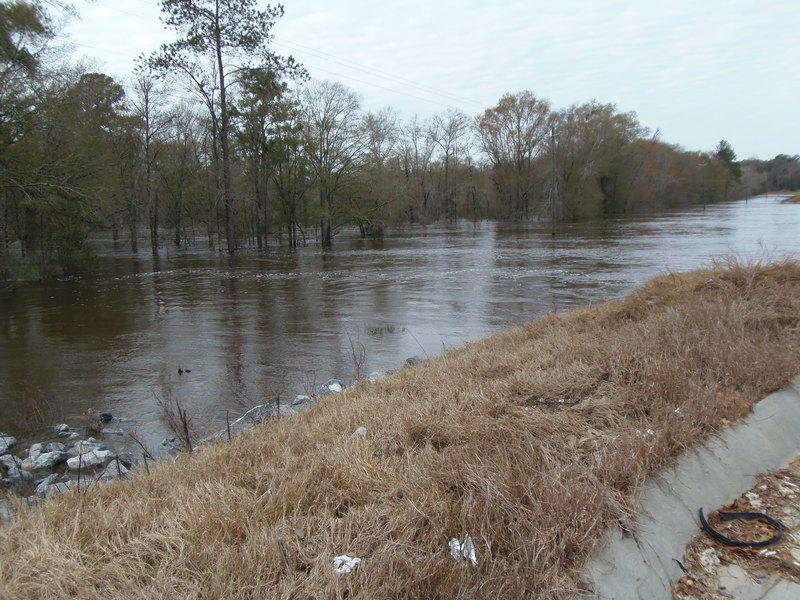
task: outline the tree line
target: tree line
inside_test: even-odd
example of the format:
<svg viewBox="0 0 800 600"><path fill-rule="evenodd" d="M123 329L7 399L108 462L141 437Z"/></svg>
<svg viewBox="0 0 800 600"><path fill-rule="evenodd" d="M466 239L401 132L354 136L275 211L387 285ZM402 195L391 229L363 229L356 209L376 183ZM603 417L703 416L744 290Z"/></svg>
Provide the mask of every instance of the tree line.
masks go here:
<svg viewBox="0 0 800 600"><path fill-rule="evenodd" d="M72 64L56 49L59 36L51 14L59 1L14 0L0 5L0 280L9 279L20 263L47 265L66 271L78 268L91 254L90 235L105 230L136 253L144 241L155 256L168 244L179 248L201 242L234 253L238 248L317 243L328 247L342 227L356 227L363 236L379 236L391 225L461 219L580 220L664 208L711 203L774 189L800 189L800 157L781 155L770 161L738 161L733 148L724 140L711 152L688 151L662 140L638 122L636 114L594 101L558 110L529 90L505 95L495 105L474 116L452 108L428 118L401 119L394 110L364 111L359 95L338 82L311 80L303 66L270 50L271 28L284 12L281 6L259 9L255 0L160 0L165 23L176 39L140 61L126 82Z"/></svg>

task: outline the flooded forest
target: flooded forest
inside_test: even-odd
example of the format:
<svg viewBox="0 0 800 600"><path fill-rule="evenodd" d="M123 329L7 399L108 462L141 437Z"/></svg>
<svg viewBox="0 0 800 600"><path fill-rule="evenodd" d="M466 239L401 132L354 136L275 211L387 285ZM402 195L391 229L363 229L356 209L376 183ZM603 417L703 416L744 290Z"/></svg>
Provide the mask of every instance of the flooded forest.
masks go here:
<svg viewBox="0 0 800 600"><path fill-rule="evenodd" d="M769 161L738 160L734 149L723 139L715 149L685 150L638 123L637 115L598 100L558 109L531 91L510 92L479 114L469 115L452 108L426 118L402 118L393 108L365 112L357 93L336 82L313 79L303 66L270 50L270 28L283 12L277 8L261 11L233 4L213 19L200 13L181 13L176 2L161 3L175 40L150 56L141 56L136 71L123 81L76 65L62 45L53 5L19 0L0 5L0 280L3 286L92 269L98 239L110 239L131 253L159 253L191 247L235 252L243 248L331 246L339 233L350 230L365 238L379 238L390 228L406 225L486 220L573 222L679 207L701 206L772 190L800 188L800 157L780 155ZM240 32L231 23L249 23Z"/></svg>

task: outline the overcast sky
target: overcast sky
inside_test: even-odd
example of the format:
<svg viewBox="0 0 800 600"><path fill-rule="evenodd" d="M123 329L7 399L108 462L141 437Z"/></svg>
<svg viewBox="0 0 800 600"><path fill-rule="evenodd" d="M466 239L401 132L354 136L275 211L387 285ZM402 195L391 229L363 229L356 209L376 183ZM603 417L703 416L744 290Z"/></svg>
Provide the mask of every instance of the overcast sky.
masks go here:
<svg viewBox="0 0 800 600"><path fill-rule="evenodd" d="M660 139L693 150L712 151L721 139L728 139L740 158L771 158L777 154L800 155L800 0L544 0L506 1L494 5L482 0L286 0L285 15L275 27L275 50L297 57L315 78L336 80L361 93L365 110L376 110L389 105L405 117L427 117L452 107L473 115L495 105L502 95L528 89L558 108L593 100L616 104L620 111L636 111L643 126L660 130ZM150 52L173 37L161 26L157 0L73 0L82 18L67 27L77 55L99 59L99 69L121 79L131 74L134 56Z"/></svg>

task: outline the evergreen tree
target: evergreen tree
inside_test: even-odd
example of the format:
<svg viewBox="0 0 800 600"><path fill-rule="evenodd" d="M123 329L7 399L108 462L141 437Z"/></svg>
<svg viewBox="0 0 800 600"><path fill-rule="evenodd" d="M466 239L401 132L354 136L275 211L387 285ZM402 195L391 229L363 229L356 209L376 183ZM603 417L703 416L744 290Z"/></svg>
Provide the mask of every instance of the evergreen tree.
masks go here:
<svg viewBox="0 0 800 600"><path fill-rule="evenodd" d="M166 13L165 24L177 33L177 40L161 47L149 60L152 67L163 72L176 71L188 77L208 108L216 140L221 150L223 195L225 204L226 239L228 253L235 253L236 245L234 230L234 197L231 168L231 118L229 97L238 82L236 74L245 72L253 59L261 67L283 74L303 76L304 70L291 58L281 58L267 47L272 38L271 30L276 20L284 14L283 6L279 5L258 9L256 0L161 0L162 11Z"/></svg>

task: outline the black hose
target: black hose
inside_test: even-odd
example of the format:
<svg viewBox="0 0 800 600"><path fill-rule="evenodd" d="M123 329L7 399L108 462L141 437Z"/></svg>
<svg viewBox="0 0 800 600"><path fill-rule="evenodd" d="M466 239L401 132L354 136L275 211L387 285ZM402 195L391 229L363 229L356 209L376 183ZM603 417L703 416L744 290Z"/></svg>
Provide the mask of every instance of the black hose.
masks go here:
<svg viewBox="0 0 800 600"><path fill-rule="evenodd" d="M745 520L750 520L763 519L772 526L777 529L777 533L771 538L767 540L755 542L741 541L733 540L720 533L711 527L704 516L702 507L699 510L699 516L702 527L707 532L715 539L723 543L739 547L755 547L753 548L768 546L779 542L783 538L784 527L779 521L763 513L747 512L729 512L717 511L721 520L728 521L740 519Z"/></svg>

